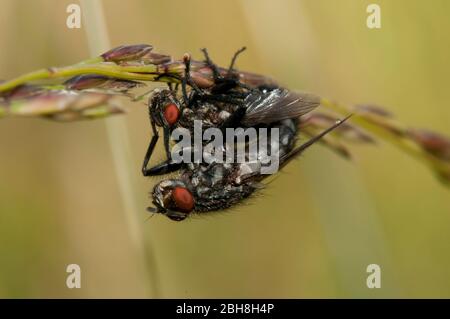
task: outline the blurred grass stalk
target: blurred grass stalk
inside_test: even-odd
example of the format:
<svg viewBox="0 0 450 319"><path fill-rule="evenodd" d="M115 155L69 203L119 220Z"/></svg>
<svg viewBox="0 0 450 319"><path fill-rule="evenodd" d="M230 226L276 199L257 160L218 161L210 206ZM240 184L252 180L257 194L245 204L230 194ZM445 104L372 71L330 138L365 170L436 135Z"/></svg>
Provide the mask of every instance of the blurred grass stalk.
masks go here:
<svg viewBox="0 0 450 319"><path fill-rule="evenodd" d="M135 194L138 194L135 188L135 180L133 175L134 167L131 157L131 148L129 143L128 130L124 118L120 117L108 118L105 123L110 147L112 152L113 160L123 204L123 210L129 231L130 238L135 249L136 256L141 259L142 271L144 274L144 283L150 283L151 288L146 284L147 294L156 297L157 287L155 287L157 280L154 272L154 262L153 250L150 242L144 238L139 220L136 215L140 210L136 204ZM107 51L110 47L109 38L103 11L102 0L81 0L82 9L84 20L84 26L90 50L92 55L98 55L103 52Z"/></svg>

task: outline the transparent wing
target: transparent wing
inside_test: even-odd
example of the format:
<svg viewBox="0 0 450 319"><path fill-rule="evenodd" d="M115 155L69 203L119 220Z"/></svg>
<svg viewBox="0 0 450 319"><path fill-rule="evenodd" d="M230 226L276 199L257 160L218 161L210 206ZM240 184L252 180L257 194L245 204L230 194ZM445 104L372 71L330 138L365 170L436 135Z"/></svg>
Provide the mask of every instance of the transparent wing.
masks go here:
<svg viewBox="0 0 450 319"><path fill-rule="evenodd" d="M312 94L295 92L280 88L266 92L257 92L252 93L245 99L246 109L246 113L243 119L243 124L250 126L260 124L267 124L286 119L299 117L311 111L320 104L320 98Z"/></svg>

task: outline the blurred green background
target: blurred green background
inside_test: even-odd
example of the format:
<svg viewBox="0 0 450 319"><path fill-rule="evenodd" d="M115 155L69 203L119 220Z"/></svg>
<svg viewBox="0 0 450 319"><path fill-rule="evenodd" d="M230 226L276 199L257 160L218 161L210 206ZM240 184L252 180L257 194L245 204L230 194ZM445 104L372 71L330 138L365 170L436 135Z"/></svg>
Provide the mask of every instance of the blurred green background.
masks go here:
<svg viewBox="0 0 450 319"><path fill-rule="evenodd" d="M389 145L356 148L354 163L344 160L318 145L289 166L258 196L230 211L177 223L158 215L147 220L148 192L159 179L140 177L140 166L150 135L147 113L144 103L134 104L126 102L131 112L123 117L130 143L130 167L121 167L133 176L132 195L136 209L133 213L137 227L129 227L106 129L104 120L65 124L36 119L1 119L0 124L0 297L177 297L186 298L243 297L278 298L349 297L450 297L450 191L437 182L428 169ZM195 58L201 58L199 48L207 46L216 62L226 65L236 49L246 44L248 50L238 61L238 68L270 75L290 88L306 90L349 104L368 102L384 105L406 123L436 130L450 136L450 62L450 2L446 0L377 0L303 0L181 1L107 0L103 3L111 45L146 43L154 45L155 51L180 57L185 52L191 52ZM77 1L35 0L0 0L0 78L8 79L45 66L73 64L90 56L85 30L66 28L66 6ZM375 2L381 6L382 29L372 31L366 27L366 6ZM382 271L382 289L368 289L366 285L366 266L373 263L380 264ZM82 289L66 288L66 266L72 263L80 264L82 272Z"/></svg>

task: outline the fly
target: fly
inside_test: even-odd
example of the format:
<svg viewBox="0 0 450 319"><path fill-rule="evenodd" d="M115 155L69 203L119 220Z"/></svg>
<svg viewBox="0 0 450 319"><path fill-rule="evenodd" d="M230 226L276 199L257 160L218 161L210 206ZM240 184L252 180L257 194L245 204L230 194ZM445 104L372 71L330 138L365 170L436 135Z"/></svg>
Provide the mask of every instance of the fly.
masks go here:
<svg viewBox="0 0 450 319"><path fill-rule="evenodd" d="M275 121L274 115L286 106L290 96L295 102L290 105L290 112L306 109L305 101L313 101L312 105L317 105L319 98L303 94L297 94L284 89L268 76L235 70L233 66L237 56L243 49L238 51L228 69L215 66L204 49L205 61L191 61L188 54L181 61L168 55L155 53L150 44L120 46L94 58L69 66L47 68L28 73L7 81L0 81L0 118L9 116L28 117L40 117L57 121L74 121L100 118L125 113L116 96L127 96L135 102L142 100L149 94L135 95L133 90L150 82L166 82L169 86L168 92L155 93L150 105L150 116L155 137L157 125L163 128L167 160L151 168L143 164L144 175L156 175L183 169L170 160L168 134L175 126L188 127L197 119L216 128L224 128L237 125L259 127L262 119ZM350 154L345 142L374 142L372 136L391 142L413 157L425 162L442 181L448 184L450 177L449 153L450 143L447 137L433 131L412 128L402 124L387 111L375 105L360 105L351 108L321 97L320 102L328 111L340 114L357 113L358 117L353 125L346 123L320 139L321 143L347 158ZM317 112L299 118L300 128L305 136L315 136L336 119L335 115ZM270 103L259 103L263 107L251 109L249 99L266 101L272 93L276 101L280 102L279 96L285 96L285 100L278 109L270 107ZM158 138L152 137L144 162L148 163ZM294 113L285 118L295 119ZM181 94L178 89L181 83Z"/></svg>
<svg viewBox="0 0 450 319"><path fill-rule="evenodd" d="M189 164L181 169L179 177L174 179L167 179L160 182L155 186L152 192L152 201L155 207L148 208L149 212L162 214L175 221L181 221L187 218L191 213L205 213L229 208L243 201L263 186L262 182L268 175L261 174L260 170L261 164L259 160L254 163L240 163L224 164L220 163L204 164ZM294 147L294 142L298 133L297 129L292 119L281 121L270 126L276 126L281 130L280 141L286 141L279 144L280 167L282 168L323 137L343 124L350 116L338 121L327 129L298 147Z"/></svg>
<svg viewBox="0 0 450 319"><path fill-rule="evenodd" d="M234 71L234 64L237 57L244 49L240 49L234 56L227 72L224 76L211 60L206 50L203 51L205 55L206 63L212 71L215 84L207 89L200 89L191 77L189 56L185 56L184 62L186 71L181 83L181 98L178 94L178 86L173 89L171 84L168 89L154 92L148 104L151 125L153 134L143 161L142 172L144 176L150 176L164 174L179 170L182 164L173 162L171 158L169 142L171 133L177 128L185 128L193 132L195 120L202 121L203 128L214 127L224 130L228 128L247 127L266 125L283 120L297 118L311 111L320 104L320 98L311 94L292 92L286 89L275 86L260 85L256 87L250 87L239 80L239 74ZM152 167L147 167L159 138L157 127L162 127L166 160Z"/></svg>

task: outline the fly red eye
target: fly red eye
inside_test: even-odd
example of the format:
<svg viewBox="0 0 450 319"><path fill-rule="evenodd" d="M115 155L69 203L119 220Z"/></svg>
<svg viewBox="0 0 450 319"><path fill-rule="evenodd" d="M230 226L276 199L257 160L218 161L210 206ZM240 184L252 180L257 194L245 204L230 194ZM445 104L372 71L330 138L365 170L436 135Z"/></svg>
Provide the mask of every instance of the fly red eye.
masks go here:
<svg viewBox="0 0 450 319"><path fill-rule="evenodd" d="M175 187L172 192L172 198L174 201L177 207L180 211L189 212L193 211L194 205L194 199L190 191L183 187Z"/></svg>
<svg viewBox="0 0 450 319"><path fill-rule="evenodd" d="M174 125L178 120L180 114L180 110L178 108L175 104L171 103L166 106L164 110L164 118L169 125Z"/></svg>

